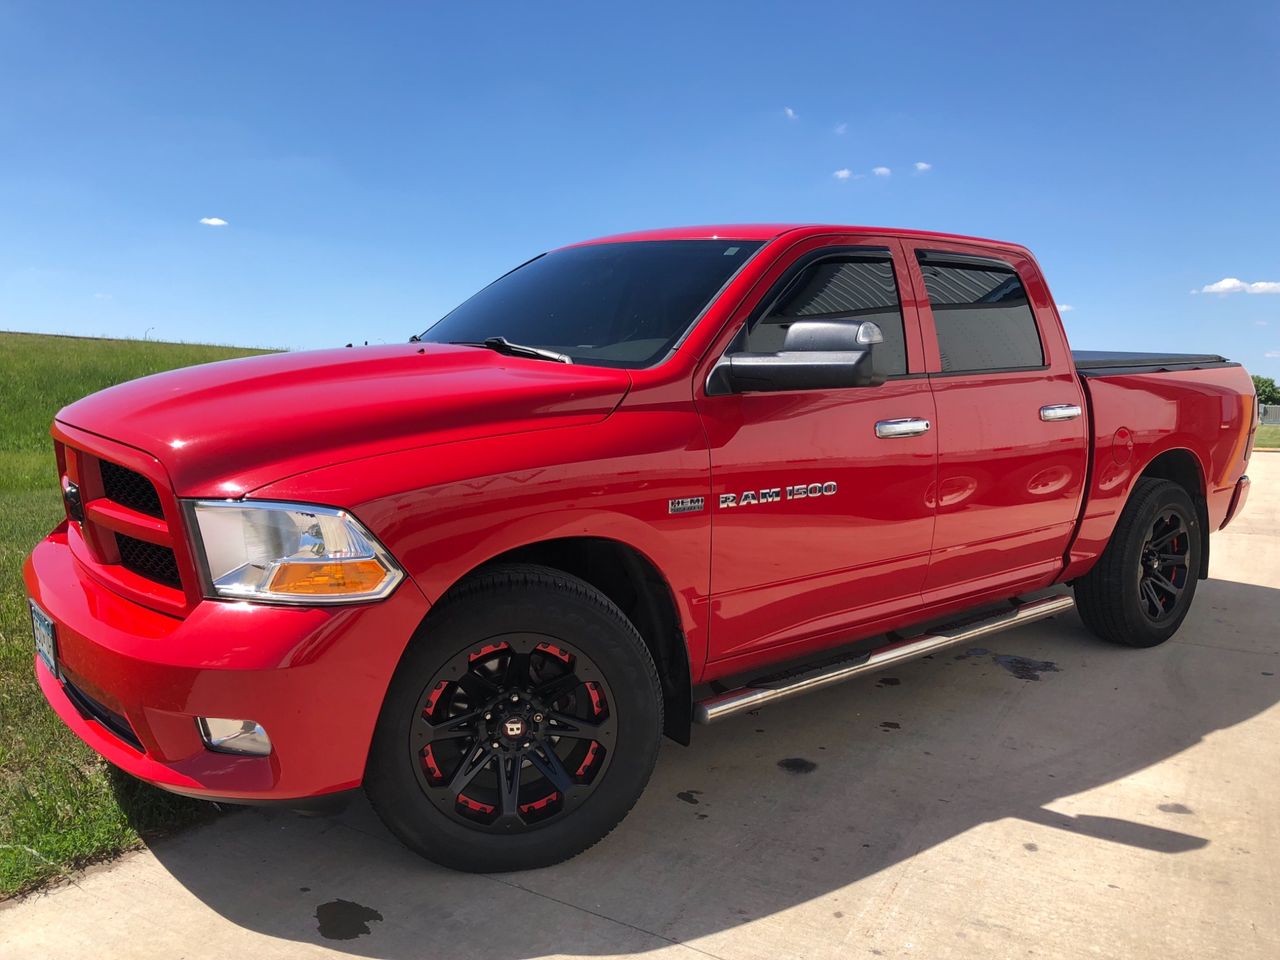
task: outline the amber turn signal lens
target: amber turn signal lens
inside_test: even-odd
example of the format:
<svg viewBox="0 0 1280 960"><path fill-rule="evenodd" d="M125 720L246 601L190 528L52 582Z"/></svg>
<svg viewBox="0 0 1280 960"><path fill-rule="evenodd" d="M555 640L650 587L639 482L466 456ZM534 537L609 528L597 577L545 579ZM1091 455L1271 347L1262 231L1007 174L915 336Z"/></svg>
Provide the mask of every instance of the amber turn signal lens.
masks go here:
<svg viewBox="0 0 1280 960"><path fill-rule="evenodd" d="M278 566L269 583L268 590L273 593L314 596L332 594L349 594L372 593L379 588L389 572L375 559L367 558L340 561L284 563Z"/></svg>

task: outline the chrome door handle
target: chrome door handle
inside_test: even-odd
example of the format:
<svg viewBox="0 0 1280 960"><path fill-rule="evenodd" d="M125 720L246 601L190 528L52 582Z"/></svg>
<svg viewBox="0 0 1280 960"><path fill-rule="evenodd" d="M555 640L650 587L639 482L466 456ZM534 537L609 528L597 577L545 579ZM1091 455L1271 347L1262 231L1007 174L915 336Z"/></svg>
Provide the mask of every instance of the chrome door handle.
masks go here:
<svg viewBox="0 0 1280 960"><path fill-rule="evenodd" d="M875 425L875 432L877 437L882 439L903 438L921 435L930 430L932 424L928 420L916 418L896 419L878 421Z"/></svg>
<svg viewBox="0 0 1280 960"><path fill-rule="evenodd" d="M1039 412L1040 420L1048 422L1072 420L1078 418L1081 414L1081 407L1077 404L1053 404L1041 407Z"/></svg>

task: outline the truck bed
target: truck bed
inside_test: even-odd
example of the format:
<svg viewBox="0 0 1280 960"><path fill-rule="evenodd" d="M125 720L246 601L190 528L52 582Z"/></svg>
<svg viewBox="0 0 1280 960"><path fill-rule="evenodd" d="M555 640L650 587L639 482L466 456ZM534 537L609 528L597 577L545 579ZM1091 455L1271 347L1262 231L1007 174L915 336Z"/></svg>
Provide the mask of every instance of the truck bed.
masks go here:
<svg viewBox="0 0 1280 960"><path fill-rule="evenodd" d="M1205 354L1187 354L1108 351L1072 350L1072 357L1077 370L1083 377L1151 373L1178 370L1189 370L1236 366L1240 365L1219 355Z"/></svg>

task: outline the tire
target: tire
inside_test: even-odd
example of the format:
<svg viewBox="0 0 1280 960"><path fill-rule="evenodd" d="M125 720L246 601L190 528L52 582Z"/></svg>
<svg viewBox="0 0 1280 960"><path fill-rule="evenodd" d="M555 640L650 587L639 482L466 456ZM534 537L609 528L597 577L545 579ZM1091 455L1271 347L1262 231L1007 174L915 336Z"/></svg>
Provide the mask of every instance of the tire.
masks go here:
<svg viewBox="0 0 1280 960"><path fill-rule="evenodd" d="M1181 486L1166 480L1140 478L1124 507L1108 545L1093 568L1073 584L1079 613L1088 628L1103 640L1132 647L1152 647L1167 641L1179 628L1191 606L1199 576L1205 534L1191 498Z"/></svg>
<svg viewBox="0 0 1280 960"><path fill-rule="evenodd" d="M456 586L435 608L401 659L377 722L365 776L365 791L382 821L406 846L442 866L469 872L513 871L549 866L574 856L603 839L627 814L641 794L655 764L663 726L661 689L654 662L638 631L617 606L586 582L560 571L532 565L504 565L486 570Z"/></svg>

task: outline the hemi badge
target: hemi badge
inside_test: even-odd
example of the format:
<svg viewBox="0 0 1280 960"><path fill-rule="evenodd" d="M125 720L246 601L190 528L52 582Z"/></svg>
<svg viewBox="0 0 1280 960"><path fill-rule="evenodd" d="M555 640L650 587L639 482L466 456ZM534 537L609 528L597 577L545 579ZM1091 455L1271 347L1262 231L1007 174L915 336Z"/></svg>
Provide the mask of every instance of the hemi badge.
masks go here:
<svg viewBox="0 0 1280 960"><path fill-rule="evenodd" d="M701 496L696 497L677 498L669 500L669 513L673 515L678 514L682 514L703 511L705 504L705 498Z"/></svg>

